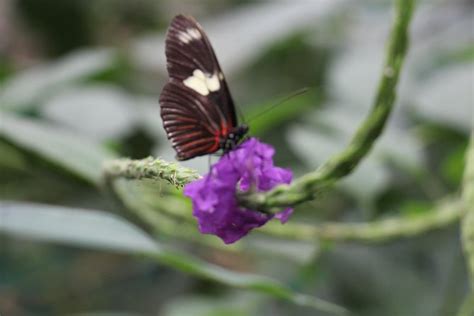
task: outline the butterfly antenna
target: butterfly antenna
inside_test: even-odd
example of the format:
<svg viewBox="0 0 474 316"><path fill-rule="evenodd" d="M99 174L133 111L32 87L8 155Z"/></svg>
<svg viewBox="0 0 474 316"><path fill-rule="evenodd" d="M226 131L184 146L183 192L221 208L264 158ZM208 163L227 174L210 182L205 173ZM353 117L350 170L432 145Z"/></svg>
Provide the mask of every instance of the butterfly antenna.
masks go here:
<svg viewBox="0 0 474 316"><path fill-rule="evenodd" d="M290 94L284 97L280 100L274 104L265 109L261 112L257 114L249 119L249 122L254 120L259 117L260 117L265 114L284 103L295 97L302 95L306 93L311 89L307 87L305 87L293 92Z"/></svg>
<svg viewBox="0 0 474 316"><path fill-rule="evenodd" d="M245 116L244 116L242 111L240 107L236 105L234 105L234 107L237 113L238 117L238 121L243 123L245 124L247 123L245 119Z"/></svg>

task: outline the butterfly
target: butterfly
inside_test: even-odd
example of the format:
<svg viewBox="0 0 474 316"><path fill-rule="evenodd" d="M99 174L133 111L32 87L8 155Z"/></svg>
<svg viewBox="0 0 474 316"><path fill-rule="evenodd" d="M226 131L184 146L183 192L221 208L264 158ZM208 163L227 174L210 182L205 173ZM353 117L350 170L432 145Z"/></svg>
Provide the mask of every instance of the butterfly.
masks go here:
<svg viewBox="0 0 474 316"><path fill-rule="evenodd" d="M236 147L248 131L248 127L244 124L238 125L234 104L223 74L213 49L208 38L202 28L192 16L177 15L171 22L166 36L165 51L169 80L164 87L159 98L161 116L166 134L177 154L176 159L181 160L187 160L195 157L214 153L221 150L225 153Z"/></svg>

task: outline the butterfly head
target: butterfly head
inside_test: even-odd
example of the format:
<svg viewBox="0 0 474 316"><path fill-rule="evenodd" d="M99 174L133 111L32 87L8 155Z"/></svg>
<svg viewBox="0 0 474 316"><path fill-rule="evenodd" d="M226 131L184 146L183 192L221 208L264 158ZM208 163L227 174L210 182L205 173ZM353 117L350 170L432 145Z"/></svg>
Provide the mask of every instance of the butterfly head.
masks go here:
<svg viewBox="0 0 474 316"><path fill-rule="evenodd" d="M248 132L249 131L249 127L247 125L243 124L241 125L236 127L231 130L226 136L226 137L221 139L220 143L220 147L225 153L230 151L234 149L240 142Z"/></svg>

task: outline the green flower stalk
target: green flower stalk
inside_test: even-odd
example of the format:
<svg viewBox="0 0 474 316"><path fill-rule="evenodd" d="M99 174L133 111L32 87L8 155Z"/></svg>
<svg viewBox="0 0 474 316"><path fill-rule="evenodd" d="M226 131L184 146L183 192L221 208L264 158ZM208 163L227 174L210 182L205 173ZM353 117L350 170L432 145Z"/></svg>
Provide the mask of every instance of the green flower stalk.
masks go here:
<svg viewBox="0 0 474 316"><path fill-rule="evenodd" d="M182 187L186 184L201 177L195 170L180 166L178 163L168 162L161 159L156 159L149 157L141 160L119 159L108 161L103 165L103 176L107 182L116 178L135 179L165 180L170 184L178 188Z"/></svg>
<svg viewBox="0 0 474 316"><path fill-rule="evenodd" d="M407 50L409 41L408 31L415 4L415 0L398 0L396 4L396 13L388 44L387 56L375 99L371 111L352 139L346 149L331 158L318 169L297 179L290 185L281 185L268 192L260 193L242 194L240 198L241 203L250 208L259 210L292 206L310 200L323 188L350 174L359 163L370 151L377 138L381 135L395 102L396 96L396 88Z"/></svg>
<svg viewBox="0 0 474 316"><path fill-rule="evenodd" d="M464 204L458 197L453 196L439 201L431 210L415 216L395 216L370 222L351 223L329 222L325 222L313 225L302 223L289 223L283 226L279 225L271 224L261 228L260 232L278 237L297 240L343 242L376 243L381 243L403 238L413 237L424 233L458 223L466 211Z"/></svg>

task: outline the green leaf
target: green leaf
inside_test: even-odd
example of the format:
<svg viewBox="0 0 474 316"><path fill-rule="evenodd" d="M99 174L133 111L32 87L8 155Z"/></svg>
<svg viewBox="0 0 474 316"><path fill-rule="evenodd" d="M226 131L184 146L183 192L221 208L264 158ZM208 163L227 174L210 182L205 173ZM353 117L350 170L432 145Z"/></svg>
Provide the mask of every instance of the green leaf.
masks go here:
<svg viewBox="0 0 474 316"><path fill-rule="evenodd" d="M168 248L154 240L148 235L137 227L115 215L100 211L36 204L10 202L0 202L0 234L13 235L36 240L59 243L96 249L117 251L127 253L144 255L152 259L186 273L234 287L252 290L259 292L300 305L314 308L332 314L341 315L345 313L344 309L336 305L314 297L294 292L284 285L277 281L268 277L245 273L234 272L215 265L204 262L191 256Z"/></svg>
<svg viewBox="0 0 474 316"><path fill-rule="evenodd" d="M93 142L78 135L69 130L43 123L35 120L17 117L3 112L1 114L0 135L0 140L4 140L18 148L42 159L54 165L64 169L77 177L90 183L99 185L101 177L101 169L103 161L114 158L114 155L98 144Z"/></svg>

